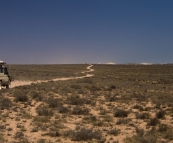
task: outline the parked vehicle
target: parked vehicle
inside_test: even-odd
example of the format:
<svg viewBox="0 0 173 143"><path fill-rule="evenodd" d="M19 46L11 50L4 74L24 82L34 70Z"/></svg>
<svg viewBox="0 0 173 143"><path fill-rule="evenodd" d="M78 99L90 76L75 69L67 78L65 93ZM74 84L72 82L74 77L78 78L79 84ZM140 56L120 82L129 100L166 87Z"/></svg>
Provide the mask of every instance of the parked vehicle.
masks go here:
<svg viewBox="0 0 173 143"><path fill-rule="evenodd" d="M10 88L11 84L12 77L9 75L7 67L4 65L7 64L3 61L0 61L0 91L4 85L7 89Z"/></svg>

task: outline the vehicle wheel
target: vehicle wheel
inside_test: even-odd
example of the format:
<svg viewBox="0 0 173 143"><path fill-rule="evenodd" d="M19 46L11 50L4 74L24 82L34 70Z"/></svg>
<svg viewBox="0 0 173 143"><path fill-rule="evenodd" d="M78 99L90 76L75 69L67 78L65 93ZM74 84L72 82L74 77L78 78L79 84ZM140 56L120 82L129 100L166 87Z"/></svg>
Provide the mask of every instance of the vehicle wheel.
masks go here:
<svg viewBox="0 0 173 143"><path fill-rule="evenodd" d="M0 80L0 91L2 88L2 82Z"/></svg>
<svg viewBox="0 0 173 143"><path fill-rule="evenodd" d="M11 86L11 82L9 82L7 86L6 84L6 89L9 89Z"/></svg>

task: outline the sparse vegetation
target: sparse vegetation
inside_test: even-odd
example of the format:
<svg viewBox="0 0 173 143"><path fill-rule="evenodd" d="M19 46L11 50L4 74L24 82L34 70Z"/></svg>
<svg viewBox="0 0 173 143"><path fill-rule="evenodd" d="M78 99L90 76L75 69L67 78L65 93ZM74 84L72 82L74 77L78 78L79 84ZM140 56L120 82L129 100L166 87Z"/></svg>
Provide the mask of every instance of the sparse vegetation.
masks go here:
<svg viewBox="0 0 173 143"><path fill-rule="evenodd" d="M158 143L168 143L173 141L173 126L172 122L173 116L173 91L173 65L150 65L146 66L138 65L94 65L95 72L93 70L94 77L64 81L50 81L46 83L33 84L14 88L8 90L2 89L0 92L0 142L11 142L8 140L14 140L14 142L21 142L25 143L32 142L43 143L52 142L101 142L136 143L143 143L147 142ZM50 65L45 69L45 65L13 65L11 70L14 70L13 76L17 79L24 80L30 79L31 80L43 80L61 77L70 77L84 75L81 71L85 71L86 65ZM39 71L39 75L37 71L36 67Z"/></svg>

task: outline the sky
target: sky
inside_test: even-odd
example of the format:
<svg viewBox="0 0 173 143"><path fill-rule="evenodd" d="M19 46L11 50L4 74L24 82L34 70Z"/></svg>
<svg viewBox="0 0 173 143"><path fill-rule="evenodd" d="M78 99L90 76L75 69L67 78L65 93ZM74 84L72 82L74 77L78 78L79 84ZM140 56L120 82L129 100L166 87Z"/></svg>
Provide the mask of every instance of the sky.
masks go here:
<svg viewBox="0 0 173 143"><path fill-rule="evenodd" d="M96 63L107 63L111 62L119 64L132 63L173 63L173 0L90 0L0 0L0 59L11 64L67 64Z"/></svg>

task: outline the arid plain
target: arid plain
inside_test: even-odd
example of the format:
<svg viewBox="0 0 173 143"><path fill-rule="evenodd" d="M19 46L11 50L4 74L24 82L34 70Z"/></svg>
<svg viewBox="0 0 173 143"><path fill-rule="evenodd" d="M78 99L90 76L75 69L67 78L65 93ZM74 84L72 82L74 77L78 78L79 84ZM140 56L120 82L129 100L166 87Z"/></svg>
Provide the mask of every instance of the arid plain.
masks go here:
<svg viewBox="0 0 173 143"><path fill-rule="evenodd" d="M52 143L56 142L67 143L76 142L105 143L169 143L173 142L173 65L95 65L80 64L78 65L14 65L10 66L10 72L13 78L11 90L3 89L0 92L0 142L5 143Z"/></svg>

